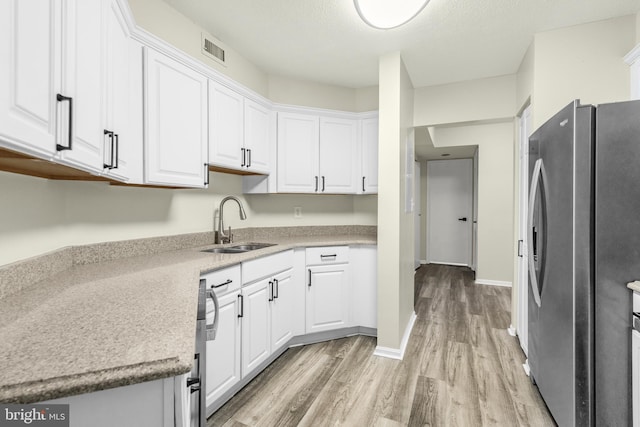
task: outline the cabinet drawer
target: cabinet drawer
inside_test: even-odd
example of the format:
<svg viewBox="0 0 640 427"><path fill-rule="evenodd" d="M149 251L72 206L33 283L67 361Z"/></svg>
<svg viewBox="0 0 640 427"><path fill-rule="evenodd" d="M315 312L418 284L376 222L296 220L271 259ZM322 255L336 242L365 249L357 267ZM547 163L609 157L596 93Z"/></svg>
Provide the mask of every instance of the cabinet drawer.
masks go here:
<svg viewBox="0 0 640 427"><path fill-rule="evenodd" d="M326 247L322 247L306 248L306 265L317 265L330 264L345 263L349 262L349 246L330 246Z"/></svg>
<svg viewBox="0 0 640 427"><path fill-rule="evenodd" d="M217 295L222 295L228 292L236 290L241 287L241 269L240 264L203 274L201 277L206 280L206 288L209 289L213 288Z"/></svg>
<svg viewBox="0 0 640 427"><path fill-rule="evenodd" d="M252 260L242 263L242 272L243 284L247 284L266 277L271 276L293 267L293 250L286 251Z"/></svg>

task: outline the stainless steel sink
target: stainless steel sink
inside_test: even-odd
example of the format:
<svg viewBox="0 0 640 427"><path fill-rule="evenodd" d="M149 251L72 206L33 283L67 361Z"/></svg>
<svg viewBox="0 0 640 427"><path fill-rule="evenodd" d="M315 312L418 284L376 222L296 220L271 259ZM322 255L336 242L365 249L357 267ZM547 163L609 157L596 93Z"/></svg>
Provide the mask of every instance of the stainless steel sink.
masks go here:
<svg viewBox="0 0 640 427"><path fill-rule="evenodd" d="M201 251L203 252L228 254L241 253L247 252L247 250L234 248L232 247L217 247L219 248L214 248L203 250Z"/></svg>
<svg viewBox="0 0 640 427"><path fill-rule="evenodd" d="M230 247L230 248L243 250L248 251L250 251L264 248L272 246L276 245L275 244L263 243L250 243L246 244L236 245Z"/></svg>
<svg viewBox="0 0 640 427"><path fill-rule="evenodd" d="M204 252L215 253L230 254L245 253L254 250L265 248L270 246L274 246L276 244L262 243L246 243L248 244L243 244L225 247L219 247L203 250L201 251Z"/></svg>

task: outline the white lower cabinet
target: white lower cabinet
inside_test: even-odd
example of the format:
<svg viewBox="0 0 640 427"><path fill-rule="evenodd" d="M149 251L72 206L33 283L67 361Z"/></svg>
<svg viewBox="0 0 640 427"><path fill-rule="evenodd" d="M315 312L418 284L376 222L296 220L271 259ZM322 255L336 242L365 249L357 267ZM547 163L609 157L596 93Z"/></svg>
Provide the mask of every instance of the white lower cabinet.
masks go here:
<svg viewBox="0 0 640 427"><path fill-rule="evenodd" d="M306 333L318 332L341 328L350 326L350 302L349 293L350 283L349 278L348 247L326 247L322 248L307 248L307 270L306 321Z"/></svg>
<svg viewBox="0 0 640 427"><path fill-rule="evenodd" d="M370 328L377 328L377 247L373 245L368 246L362 246L350 247L350 258L351 284L350 288L351 292L352 323L355 325Z"/></svg>
<svg viewBox="0 0 640 427"><path fill-rule="evenodd" d="M296 294L295 283L293 279L293 269L290 269L275 276L270 283L271 288L270 309L271 333L271 349L275 350L286 344L294 335L294 331L296 324L296 305L303 301L296 301Z"/></svg>
<svg viewBox="0 0 640 427"><path fill-rule="evenodd" d="M242 288L240 314L242 321L242 374L243 378L268 358L271 353L270 338L270 308L269 304L270 294L270 279L264 279Z"/></svg>
<svg viewBox="0 0 640 427"><path fill-rule="evenodd" d="M632 344L632 409L633 427L640 427L640 332L632 329L632 338L631 336Z"/></svg>
<svg viewBox="0 0 640 427"><path fill-rule="evenodd" d="M236 291L219 297L219 315L218 328L215 340L207 341L206 348L207 369L206 374L206 403L208 407L241 379L241 339L240 292ZM213 304L207 314L207 324L213 323Z"/></svg>

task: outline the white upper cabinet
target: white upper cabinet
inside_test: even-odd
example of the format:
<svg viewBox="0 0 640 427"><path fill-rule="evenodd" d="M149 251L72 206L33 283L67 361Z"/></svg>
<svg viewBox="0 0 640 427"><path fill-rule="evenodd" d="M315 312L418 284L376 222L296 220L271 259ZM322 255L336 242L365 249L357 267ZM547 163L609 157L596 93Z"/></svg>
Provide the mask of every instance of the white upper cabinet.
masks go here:
<svg viewBox="0 0 640 427"><path fill-rule="evenodd" d="M244 146L244 97L222 85L209 80L209 117L210 161L212 165L236 169L246 166L246 157Z"/></svg>
<svg viewBox="0 0 640 427"><path fill-rule="evenodd" d="M59 135L57 161L75 167L93 172L101 173L103 168L103 108L104 104L103 91L105 80L103 53L103 10L101 0L66 0L64 4L62 18L63 23L62 40L62 65L63 69L61 94L69 99L60 128L62 135Z"/></svg>
<svg viewBox="0 0 640 427"><path fill-rule="evenodd" d="M362 172L360 192L364 194L373 194L378 192L378 117L374 118L361 119L361 132Z"/></svg>
<svg viewBox="0 0 640 427"><path fill-rule="evenodd" d="M210 163L215 166L247 172L270 173L269 148L270 111L257 103L214 81L209 81L209 126L210 148Z"/></svg>
<svg viewBox="0 0 640 427"><path fill-rule="evenodd" d="M284 193L314 193L319 191L319 116L290 113L278 113L278 158L277 191Z"/></svg>
<svg viewBox="0 0 640 427"><path fill-rule="evenodd" d="M18 151L44 158L49 158L56 152L56 110L59 106L55 96L60 89L60 49L61 22L59 15L60 5L58 0L35 0L27 2L23 0L2 0L0 4L0 124L0 145Z"/></svg>
<svg viewBox="0 0 640 427"><path fill-rule="evenodd" d="M149 48L145 48L145 182L149 184L188 187L205 187L208 181L207 97L207 77L176 61Z"/></svg>
<svg viewBox="0 0 640 427"><path fill-rule="evenodd" d="M358 124L357 120L320 117L320 179L319 192L355 194L358 189L358 177L359 163L357 159L357 148Z"/></svg>
<svg viewBox="0 0 640 427"><path fill-rule="evenodd" d="M103 162L104 174L118 180L127 181L134 173L133 168L142 168L141 162L134 154L141 150L142 141L139 134L134 131L137 122L142 122L142 102L132 102L131 95L135 93L142 93L142 84L136 84L131 74L137 71L141 71L141 56L132 55L132 50L136 48L131 40L124 16L116 0L105 1L104 24L105 28L104 47L104 53L106 77L105 92L105 110L103 120ZM134 62L140 60L139 64Z"/></svg>
<svg viewBox="0 0 640 427"><path fill-rule="evenodd" d="M245 98L244 103L244 145L247 155L246 165L248 170L252 172L266 174L270 173L271 169L270 156L270 142L272 114L270 110L255 102L249 99Z"/></svg>
<svg viewBox="0 0 640 427"><path fill-rule="evenodd" d="M359 133L358 120L354 119L328 117L306 114L283 112L278 114L278 164L277 191L288 193L345 194L356 194L358 190L360 170L360 160L358 156L358 137Z"/></svg>

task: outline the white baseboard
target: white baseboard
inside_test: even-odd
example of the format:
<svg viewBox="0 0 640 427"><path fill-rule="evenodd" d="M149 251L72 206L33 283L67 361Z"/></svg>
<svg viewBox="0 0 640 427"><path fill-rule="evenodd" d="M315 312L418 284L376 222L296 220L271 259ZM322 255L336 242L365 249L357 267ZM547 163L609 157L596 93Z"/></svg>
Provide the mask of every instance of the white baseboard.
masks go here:
<svg viewBox="0 0 640 427"><path fill-rule="evenodd" d="M516 330L513 326L514 325L510 325L507 329L508 334L513 337L515 337L517 335Z"/></svg>
<svg viewBox="0 0 640 427"><path fill-rule="evenodd" d="M484 285L497 286L508 287L512 287L512 282L508 281L500 281L484 279L476 279L474 284Z"/></svg>
<svg viewBox="0 0 640 427"><path fill-rule="evenodd" d="M424 265L428 263L426 259L424 260L420 260L421 265Z"/></svg>
<svg viewBox="0 0 640 427"><path fill-rule="evenodd" d="M524 364L522 365L525 372L527 376L530 376L530 367L528 363L528 359L526 359Z"/></svg>
<svg viewBox="0 0 640 427"><path fill-rule="evenodd" d="M444 262L432 261L427 262L431 264L443 265L456 266L469 267L469 264L461 263Z"/></svg>
<svg viewBox="0 0 640 427"><path fill-rule="evenodd" d="M402 360L408 343L409 338L417 317L415 312L413 312L406 327L399 349L379 346L377 346L373 355L392 359Z"/></svg>

